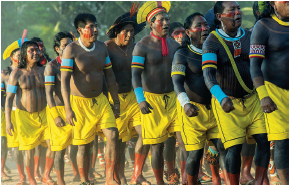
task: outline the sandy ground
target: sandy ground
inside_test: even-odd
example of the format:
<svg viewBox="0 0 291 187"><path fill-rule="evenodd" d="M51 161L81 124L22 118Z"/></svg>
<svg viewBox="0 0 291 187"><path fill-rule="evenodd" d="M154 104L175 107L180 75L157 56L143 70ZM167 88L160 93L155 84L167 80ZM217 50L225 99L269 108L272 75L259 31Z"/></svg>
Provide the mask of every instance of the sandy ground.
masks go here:
<svg viewBox="0 0 291 187"><path fill-rule="evenodd" d="M19 181L18 172L15 162L11 159L7 159L6 164L11 171L11 174L7 174L12 177L11 181L2 182L1 185L14 185ZM67 185L78 185L81 183L79 182L73 182L73 171L71 165L65 165L65 181ZM151 169L149 160L148 157L146 162L149 167L147 168L149 168L147 172L144 172L144 176L151 184L156 185L156 181L152 169ZM128 153L128 151L126 157L129 163L130 167L125 168L125 175L127 179L128 184L130 184L130 180L132 175L133 170L132 169ZM97 158L96 163L96 171L97 171L102 175L104 175L104 170L99 169L99 162ZM203 172L209 175L211 175L210 167L206 165L207 166L203 166ZM97 180L97 185L104 185L105 181L105 177ZM51 176L53 180L57 181L57 179L56 174L52 171ZM203 185L212 185L212 182L206 182L208 183L203 183ZM251 173L254 178L254 169L252 166ZM222 179L222 184L225 184L223 180ZM28 183L28 179L27 177L27 181ZM167 182L166 179L165 182ZM181 183L181 178L180 181Z"/></svg>

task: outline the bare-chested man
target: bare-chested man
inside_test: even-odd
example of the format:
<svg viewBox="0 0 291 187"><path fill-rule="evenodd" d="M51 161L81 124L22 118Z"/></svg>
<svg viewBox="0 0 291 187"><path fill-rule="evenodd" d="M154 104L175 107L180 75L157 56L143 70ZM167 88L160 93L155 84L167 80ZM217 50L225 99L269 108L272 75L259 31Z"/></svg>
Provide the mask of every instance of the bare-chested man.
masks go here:
<svg viewBox="0 0 291 187"><path fill-rule="evenodd" d="M68 45L63 54L61 69L61 82L62 94L65 106L66 118L66 122L73 126L73 136L72 145L78 145L77 161L82 184L89 184L88 176L89 170L90 143L94 140L96 132L100 136L107 138L106 159L106 184L117 184L113 176L117 158L116 152L116 148L118 137L118 132L115 117L119 117L120 104L116 87L115 77L111 67L112 67L105 44L97 40L98 32L96 18L93 14L83 13L77 16L74 21L74 25L80 35L79 40ZM113 112L106 97L102 92L103 82L103 73L104 73L109 91L114 101Z"/></svg>
<svg viewBox="0 0 291 187"><path fill-rule="evenodd" d="M56 151L55 160L54 165L58 180L58 185L65 185L64 176L64 160L65 148L71 143L72 139L72 126L65 123L65 108L63 100L61 93L61 75L60 70L63 51L67 45L73 42L73 38L71 34L67 32L60 32L55 35L54 40L54 49L58 56L57 58L48 63L45 69L44 76L45 74L45 83L47 102L49 106L48 112L47 114L48 118L48 122L51 134L51 138L50 142L52 151Z"/></svg>
<svg viewBox="0 0 291 187"><path fill-rule="evenodd" d="M25 150L25 164L30 185L35 185L36 183L34 176L34 148L41 144L45 146L49 145L49 141L45 142L49 137L47 125L46 106L46 101L44 83L44 68L39 61L39 56L40 52L39 47L36 42L27 41L22 44L20 51L20 62L17 68L14 69L9 78L7 89L7 95L5 108L6 114L6 130L8 135L12 136L14 131L12 127L17 125L19 144L19 150ZM15 116L16 120L15 124L12 124L11 119L11 112L15 95L16 95L16 107ZM49 172L45 176L49 178L46 182L50 181ZM50 148L48 148L48 153L50 153Z"/></svg>
<svg viewBox="0 0 291 187"><path fill-rule="evenodd" d="M139 137L135 149L135 161L134 172L131 180L131 184L140 184L145 185L149 184L142 175L142 171L150 145L143 145L141 123L139 106L132 88L131 75L131 70L132 54L135 44L132 40L135 35L144 29L146 23L137 24L136 19L136 12L134 11L135 7L133 5L130 13L129 11L116 19L114 23L107 32L107 36L111 39L105 42L109 52L109 56L112 62L113 69L117 82L117 86L120 103L120 115L121 117L116 120L119 131L119 149L118 153L119 157L117 165L117 172L114 177L123 185L127 184L124 173L125 159L125 153L124 153L126 142L124 141L132 136L138 133ZM113 105L113 100L111 96L109 96L109 100Z"/></svg>
<svg viewBox="0 0 291 187"><path fill-rule="evenodd" d="M274 159L279 177L283 185L289 185L289 1L272 1L266 2L266 6L254 28L251 36L250 49L251 76L259 96L261 107L265 113L266 127L269 141L275 141L275 146ZM271 183L276 183L274 182L272 177Z"/></svg>
<svg viewBox="0 0 291 187"><path fill-rule="evenodd" d="M177 115L176 101L176 97L171 77L171 69L174 53L180 45L172 39L167 37L169 31L170 21L167 13L169 10L171 5L169 1L152 1L150 2L146 2L139 10L137 16L137 22L140 23L148 21L152 30L151 34L146 36L139 42L136 45L133 52L132 69L132 84L142 113L141 118L143 144L152 144L152 161L151 163L156 179L158 185L164 184L163 177L163 150L164 146L163 142L168 139L169 134L173 135L175 132L179 141L180 147L184 147L180 132ZM169 184L177 184L179 183L177 174L175 174L174 163L174 158L171 164L168 165L168 169L170 173L171 180ZM146 7L151 7L151 9L147 9Z"/></svg>

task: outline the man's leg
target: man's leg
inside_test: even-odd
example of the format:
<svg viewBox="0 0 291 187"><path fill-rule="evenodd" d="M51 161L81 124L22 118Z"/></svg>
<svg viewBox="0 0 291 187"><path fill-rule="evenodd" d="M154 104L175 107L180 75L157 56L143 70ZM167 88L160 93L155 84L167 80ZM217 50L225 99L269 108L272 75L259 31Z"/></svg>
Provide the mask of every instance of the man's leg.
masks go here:
<svg viewBox="0 0 291 187"><path fill-rule="evenodd" d="M257 146L255 156L255 163L256 167L255 176L255 185L262 185L263 183L264 177L267 176L268 166L270 158L270 149L268 140L267 135L266 133L262 134L258 134L252 135L256 141L257 142Z"/></svg>
<svg viewBox="0 0 291 187"><path fill-rule="evenodd" d="M212 175L212 179L213 185L221 185L221 181L219 173L219 153L216 147L214 146L208 146L208 149L206 153L205 154L205 162L208 163L211 169ZM212 142L214 141L212 138Z"/></svg>
<svg viewBox="0 0 291 187"><path fill-rule="evenodd" d="M178 143L179 143L178 158L180 162L181 172L182 179L182 183L183 185L186 184L187 180L186 165L186 163L189 153L186 151L184 143L182 139L181 132L176 132L176 135Z"/></svg>
<svg viewBox="0 0 291 187"><path fill-rule="evenodd" d="M122 149L122 139L119 139L117 143L116 149L117 153L117 157L116 164L114 170L114 179L120 186L121 182L119 176L120 165L121 163L122 155L124 155L124 151L123 149L123 153L121 149Z"/></svg>
<svg viewBox="0 0 291 187"><path fill-rule="evenodd" d="M98 156L100 167L100 169L105 169L105 165L104 150L104 142L103 138L99 136L98 139Z"/></svg>
<svg viewBox="0 0 291 187"><path fill-rule="evenodd" d="M97 156L98 148L98 136L96 135L94 140L95 141L91 142L91 147L92 151L90 151L90 157L93 159L90 159L90 166L91 166L90 168L89 175L93 177L94 178L98 178L96 179L102 178L102 174L101 176L96 170L95 172L95 165Z"/></svg>
<svg viewBox="0 0 291 187"><path fill-rule="evenodd" d="M201 149L193 151L189 151L189 155L187 159L186 166L187 180L189 185L197 185L200 161L203 155L203 152L204 148Z"/></svg>
<svg viewBox="0 0 291 187"><path fill-rule="evenodd" d="M40 173L39 172L40 159L41 149L41 147L43 146L39 145L38 146L34 148L35 152L34 157L34 175L36 182L42 182Z"/></svg>
<svg viewBox="0 0 291 187"><path fill-rule="evenodd" d="M75 182L79 182L81 180L80 177L80 176L77 164L77 157L76 159L78 150L78 145L71 145L70 158L71 158L72 168L74 173L74 177L73 181Z"/></svg>
<svg viewBox="0 0 291 187"><path fill-rule="evenodd" d="M248 144L247 141L245 141L242 147L242 154L241 152L242 158L242 169L241 173L240 184L244 185L246 184L253 185L255 184L255 180L252 176L250 172L253 160L254 154L255 154L256 144Z"/></svg>
<svg viewBox="0 0 291 187"><path fill-rule="evenodd" d="M176 154L175 150L176 140L174 136L170 136L165 142L164 158L164 162L167 169L167 171L164 171L165 175L166 175L166 179L169 181L171 181L172 176L176 175L175 174L175 162ZM179 182L179 178L177 178L177 182Z"/></svg>
<svg viewBox="0 0 291 187"><path fill-rule="evenodd" d="M54 162L54 151L51 151L50 142L49 138L48 140L47 138L46 142L48 146L47 150L46 155L45 170L43 176L43 184L48 184L50 185L56 183L51 179L50 174L50 173L52 169Z"/></svg>
<svg viewBox="0 0 291 187"><path fill-rule="evenodd" d="M25 165L30 186L31 185L35 185L37 184L35 179L34 176L34 171L35 173L34 168L35 168L34 165L35 161L34 163L34 158L35 150L33 149L29 150L26 150L25 153L24 162L25 160Z"/></svg>
<svg viewBox="0 0 291 187"><path fill-rule="evenodd" d="M163 178L163 174L164 164L163 155L164 143L160 143L158 144L153 144L152 147L152 160L151 165L152 163L152 168L154 172L157 183L157 185L163 185L164 183Z"/></svg>
<svg viewBox="0 0 291 187"><path fill-rule="evenodd" d="M39 144L40 148L39 163L39 171L41 172L39 172L42 177L44 174L46 162L46 156L48 147L44 147L40 145Z"/></svg>
<svg viewBox="0 0 291 187"><path fill-rule="evenodd" d="M226 155L225 162L226 170L230 181L230 185L239 185L240 170L241 164L241 155L240 155L242 147L242 144L238 144L228 148L228 151Z"/></svg>
<svg viewBox="0 0 291 187"><path fill-rule="evenodd" d="M16 185L21 185L25 184L26 180L26 177L24 173L24 167L23 158L24 160L23 156L22 151L19 151L19 147L14 147L13 152L13 157L18 169L19 175L20 180L19 181Z"/></svg>
<svg viewBox="0 0 291 187"><path fill-rule="evenodd" d="M135 160L135 151L136 145L138 138L139 137L134 137L130 139L128 143L128 150L131 161L132 170L133 168L134 170Z"/></svg>
<svg viewBox="0 0 291 187"><path fill-rule="evenodd" d="M120 159L118 163L119 165L119 170L116 171L118 172L116 172L119 176L121 186L122 185L127 185L127 181L124 173L125 165L125 154L126 142L122 142L121 144L119 158L120 156Z"/></svg>
<svg viewBox="0 0 291 187"><path fill-rule="evenodd" d="M89 181L88 175L89 171L90 147L91 146L89 142L88 144L80 145L78 145L77 160L78 167L81 180L82 183L86 182L90 182Z"/></svg>
<svg viewBox="0 0 291 187"><path fill-rule="evenodd" d="M4 180L9 180L12 178L8 176L4 173L5 162L7 157L7 137L3 136L1 136L1 180L6 181Z"/></svg>
<svg viewBox="0 0 291 187"><path fill-rule="evenodd" d="M119 184L114 180L114 171L117 160L117 146L119 137L119 133L117 128L108 128L106 129L102 129L107 141L105 157L106 163L106 183L104 184L111 184L115 185Z"/></svg>
<svg viewBox="0 0 291 187"><path fill-rule="evenodd" d="M274 159L277 169L278 174L280 178L282 185L289 185L289 139L284 139L286 140L277 140L275 144L275 152Z"/></svg>
<svg viewBox="0 0 291 187"><path fill-rule="evenodd" d="M137 131L138 135L138 139L136 143L135 152L135 158L134 171L131 180L131 184L140 184L138 183L145 184L149 184L151 183L147 182L145 178L143 177L142 172L146 159L147 155L149 152L150 145L143 145L142 130L141 125L137 125L139 126L135 126L135 130ZM163 176L163 173L162 174Z"/></svg>
<svg viewBox="0 0 291 187"><path fill-rule="evenodd" d="M60 151L56 151L55 156L54 164L57 177L58 183L58 185L65 185L64 176L64 166L65 162L64 161L64 157L66 150L65 148L64 150Z"/></svg>

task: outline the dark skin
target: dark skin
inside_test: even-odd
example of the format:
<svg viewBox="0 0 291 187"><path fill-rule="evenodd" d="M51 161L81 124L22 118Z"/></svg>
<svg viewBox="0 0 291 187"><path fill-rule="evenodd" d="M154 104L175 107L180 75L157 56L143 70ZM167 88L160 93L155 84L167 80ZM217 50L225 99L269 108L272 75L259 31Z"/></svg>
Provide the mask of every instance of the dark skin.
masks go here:
<svg viewBox="0 0 291 187"><path fill-rule="evenodd" d="M189 48L184 48L178 50L175 54L173 65L180 64L186 66L185 76L178 74L172 75L173 82L175 91L178 96L181 92L185 92L191 101L205 105L211 105L211 94L207 88L205 84L202 69L202 53L200 55L189 50ZM197 14L193 19L190 29L186 29L186 33L191 40L193 45L200 49L202 48L202 45L205 41L209 33L209 29L208 24L205 18ZM198 115L199 109L194 105L190 103L186 103L184 107L184 111L188 117L194 117ZM218 174L217 177L212 176L213 184L220 185L221 181ZM199 159L191 162L187 161L189 163L198 163L198 169L200 164L199 160L203 157L196 157ZM198 172L193 181L197 182ZM218 173L219 167L216 167L216 173ZM210 146L215 150L217 150L214 146ZM198 152L202 150L196 150L192 152ZM192 181L187 181L191 184L192 184ZM202 31L197 32L200 28ZM193 153L192 156L197 154Z"/></svg>
<svg viewBox="0 0 291 187"><path fill-rule="evenodd" d="M108 55L107 49L103 42L97 41L98 32L97 23L89 22L88 20L84 29L80 27L77 29L80 34L80 39L85 47L91 49L95 42L95 50L91 52L87 52L80 46L79 41L74 42L68 45L64 51L63 58L74 60L74 72L62 71L61 74L61 82L62 94L64 101L66 113L66 122L74 127L75 125L73 120L77 121L75 114L71 107L70 100L70 95L72 95L87 98L91 98L99 96L103 90L103 84L101 87L99 82L103 82L103 73L104 73L108 88L109 91L115 103L113 110L115 117L119 117L120 109L119 100L116 87L116 82L114 74L111 68L107 69L103 69L105 64L105 59ZM106 152L107 157L114 159L116 158L116 147L117 143L116 137L117 129L115 128L102 129L102 130L108 141ZM79 144L77 156L78 165L83 169L85 164L89 164L89 159L84 159L86 154L89 158L90 144L80 145ZM106 174L106 181L111 184L117 184L113 178L113 172L111 176ZM88 182L88 174L87 177L81 175L81 182ZM87 37L86 27L91 29L92 35Z"/></svg>
<svg viewBox="0 0 291 187"><path fill-rule="evenodd" d="M16 94L9 92L7 92L6 104L5 108L6 114L6 131L8 135L12 136L12 131L14 132L13 124L11 122L11 113L13 102L15 95L17 95L16 100L16 106L18 109L26 111L31 113L34 112L39 112L43 110L46 106L46 101L44 85L44 67L40 67L36 65L39 60L39 56L40 52L37 46L32 45L27 48L27 59L26 57L27 67L25 68L15 68L11 75L9 79L9 84L13 85L18 87ZM33 161L34 149L25 151L25 166L29 168ZM33 179L30 179L30 184L36 184L34 177Z"/></svg>
<svg viewBox="0 0 291 187"><path fill-rule="evenodd" d="M106 41L105 44L107 47L112 64L114 74L116 78L118 92L119 94L131 92L132 88L132 84L131 79L132 79L131 72L132 54L135 44L132 40L134 36L134 28L132 24L127 24L121 29L116 38ZM135 126L135 130L139 133L139 137L136 144L135 152L139 154L147 154L150 146L148 145L143 145L142 133L141 129L141 125L137 125L139 126ZM140 176L133 177L137 180L131 182L136 182L140 181L145 178L141 174ZM124 152L125 146L120 146L124 149L119 151L122 155ZM127 50L127 56L125 56L124 51ZM125 181L125 177L120 180ZM124 176L124 170L123 173L120 177ZM120 139L120 145L122 140ZM121 159L119 161L121 164ZM122 159L124 157L119 158ZM124 39L121 38L124 37Z"/></svg>
<svg viewBox="0 0 291 187"><path fill-rule="evenodd" d="M264 18L259 21L254 28L251 38L251 44L265 45L266 49L265 55L265 59L259 58L250 58L251 74L255 87L257 88L263 85L265 80L272 83L283 89L289 90L289 27L279 25L276 21L271 18ZM286 22L289 22L289 3L281 3L277 1L273 2L273 1L269 3L276 11L279 19ZM271 113L278 109L277 106L269 96L268 96L261 99L261 104L262 110L266 113ZM283 185L289 184L289 179L288 172L289 168L288 167L285 169L277 169L278 174ZM288 152L284 154L288 154Z"/></svg>
<svg viewBox="0 0 291 187"><path fill-rule="evenodd" d="M61 77L60 68L61 64L56 60L58 59L55 59L50 62L47 65L45 69L44 75L47 76L55 76L55 85L47 85L45 86L46 90L47 102L50 108L57 106L64 106L64 104L61 92ZM64 150L60 151L56 151L55 165L55 169L61 172L57 173L58 179L58 185L65 185L64 176L64 164L64 157L61 155L64 155ZM71 38L62 38L60 42L60 47L55 46L55 50L59 53L60 60L62 57L63 51L68 44L72 43L72 42ZM55 120L55 124L57 127L61 127L65 126L65 122L64 121L59 115Z"/></svg>
<svg viewBox="0 0 291 187"><path fill-rule="evenodd" d="M132 84L134 89L138 87L142 87L145 92L155 93L159 94L172 92L174 89L173 84L171 78L171 69L174 53L180 45L177 42L170 38L166 38L169 54L166 58L162 56L162 42L157 39L151 35L143 37L141 41L137 43L135 47L132 56L138 56L145 57L145 69L136 68L132 68ZM159 37L164 37L168 35L170 22L168 14L163 12L157 15L155 22L151 22L150 26L152 29L153 34ZM162 155L163 147L163 143L152 145L153 150L152 165L154 169L158 169L163 163ZM142 113L145 114L151 113L150 109L153 109L147 101L144 101L139 104ZM162 28L160 32L158 32L158 26ZM177 139L180 143L181 138ZM159 150L162 153L158 154ZM179 145L184 145L182 143Z"/></svg>
<svg viewBox="0 0 291 187"><path fill-rule="evenodd" d="M183 41L185 41L186 37L185 30L183 27L179 27L175 28L171 34L171 38L173 39L181 45L182 45Z"/></svg>

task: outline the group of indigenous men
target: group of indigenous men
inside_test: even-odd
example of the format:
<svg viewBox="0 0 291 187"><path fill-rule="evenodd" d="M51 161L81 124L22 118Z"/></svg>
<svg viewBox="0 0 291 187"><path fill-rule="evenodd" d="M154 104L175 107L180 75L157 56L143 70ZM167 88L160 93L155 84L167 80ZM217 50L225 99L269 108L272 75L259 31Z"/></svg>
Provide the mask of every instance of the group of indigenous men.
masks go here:
<svg viewBox="0 0 291 187"><path fill-rule="evenodd" d="M271 183L289 185L289 1L255 2L253 8L257 23L250 29L241 29L242 12L238 3L234 1L217 1L212 9L204 16L198 12L189 15L182 24L178 22L170 23L169 11L171 6L170 1L148 1L141 6L133 4L130 11L118 17L106 33L109 38L106 42L97 41L98 27L95 15L87 13L79 14L74 21L74 25L80 36L77 40L70 32L58 32L54 38L54 49L58 56L52 60L47 55L42 41L36 36L29 41L25 38L26 30L23 37L11 44L4 53L3 58L11 57L11 65L1 72L1 116L1 179L9 179L4 170L7 148L14 148L13 155L18 168L20 181L16 184L26 184L25 166L29 184L34 185L39 181L48 185L56 183L50 176L53 164L57 177L57 184L65 185L64 156L67 148L71 143L71 156L76 182L78 178L82 185L90 185L95 177L101 176L94 170L97 151L98 137L106 138L105 165L106 185L127 184L124 172L126 142L136 136L133 173L129 183L139 185L151 185L142 175L148 153L151 147L151 166L158 185L165 184L163 177L165 173L169 184L179 184L180 175L175 166L176 140L179 144L178 157L180 163L182 184L198 184L207 178L201 170L201 157L210 164L213 184L220 185L222 179L227 184L269 184L268 172L272 174ZM151 29L150 35L144 36L139 42L134 43L134 36L145 28L147 21ZM251 176L250 171L253 160L255 165L255 177ZM43 177L39 173L39 166L45 163ZM46 159L41 162L40 156L46 149ZM204 156L204 149L207 142L209 148ZM168 172L163 172L165 163Z"/></svg>

